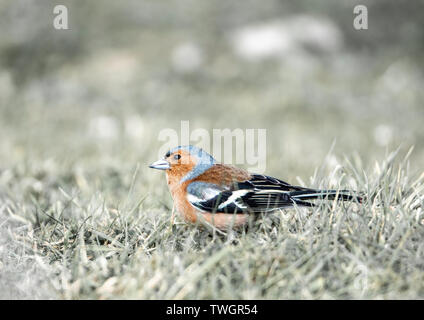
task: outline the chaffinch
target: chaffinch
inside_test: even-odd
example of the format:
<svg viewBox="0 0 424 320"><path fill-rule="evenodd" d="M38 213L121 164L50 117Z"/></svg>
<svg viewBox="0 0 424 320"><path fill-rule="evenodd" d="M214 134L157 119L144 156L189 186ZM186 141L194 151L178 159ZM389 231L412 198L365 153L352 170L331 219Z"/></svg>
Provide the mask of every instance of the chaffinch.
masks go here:
<svg viewBox="0 0 424 320"><path fill-rule="evenodd" d="M291 185L281 180L264 175L251 173L245 170L232 166L218 163L212 156L200 148L191 145L187 146L179 146L167 152L164 158L152 163L149 167L154 169L165 170L168 186L174 201L174 206L187 222L195 223L200 220L204 220L219 229L225 229L229 227L238 227L246 224L250 215L269 212L295 205L309 207L314 207L313 203L305 201L314 199L341 200L353 200L362 201L361 197L352 195L346 190L318 190Z"/></svg>

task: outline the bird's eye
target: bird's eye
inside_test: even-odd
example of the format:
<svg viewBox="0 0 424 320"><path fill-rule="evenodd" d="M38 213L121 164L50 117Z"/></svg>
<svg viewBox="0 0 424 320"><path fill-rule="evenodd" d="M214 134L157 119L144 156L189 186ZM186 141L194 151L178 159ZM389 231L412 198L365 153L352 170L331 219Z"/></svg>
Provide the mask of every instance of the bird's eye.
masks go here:
<svg viewBox="0 0 424 320"><path fill-rule="evenodd" d="M171 152L169 151L165 154L165 158L168 158L171 154Z"/></svg>
<svg viewBox="0 0 424 320"><path fill-rule="evenodd" d="M179 160L181 157L181 155L180 154L176 154L174 157L175 160Z"/></svg>

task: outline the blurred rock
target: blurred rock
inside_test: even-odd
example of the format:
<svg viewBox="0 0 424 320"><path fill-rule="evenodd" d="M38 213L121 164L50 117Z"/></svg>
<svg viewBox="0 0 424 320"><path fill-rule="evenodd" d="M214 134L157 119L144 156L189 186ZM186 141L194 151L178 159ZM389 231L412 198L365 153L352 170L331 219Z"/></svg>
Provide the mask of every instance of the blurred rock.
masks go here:
<svg viewBox="0 0 424 320"><path fill-rule="evenodd" d="M374 128L374 139L376 143L380 146L386 146L392 141L393 135L393 130L390 126L382 124L379 125Z"/></svg>
<svg viewBox="0 0 424 320"><path fill-rule="evenodd" d="M181 44L174 48L171 54L171 60L173 69L178 72L183 73L191 73L196 71L202 66L204 58L201 48L196 44L191 42L187 42Z"/></svg>
<svg viewBox="0 0 424 320"><path fill-rule="evenodd" d="M254 61L280 55L286 53L293 45L292 38L288 33L281 22L271 22L271 23L249 26L236 31L232 38L234 49L236 53L243 58Z"/></svg>
<svg viewBox="0 0 424 320"><path fill-rule="evenodd" d="M100 116L94 118L90 120L89 125L89 133L92 137L97 138L103 140L112 140L117 138L119 131L118 123L115 119L109 116Z"/></svg>
<svg viewBox="0 0 424 320"><path fill-rule="evenodd" d="M129 82L133 79L137 72L138 61L136 56L131 51L117 50L111 50L96 56L87 61L87 70L93 78L92 81L95 83L101 83L103 86L108 85L111 89L126 87Z"/></svg>
<svg viewBox="0 0 424 320"><path fill-rule="evenodd" d="M137 115L133 115L131 116L126 118L125 123L125 131L126 135L135 140L139 140L143 137L144 129L144 125L143 121L141 117Z"/></svg>
<svg viewBox="0 0 424 320"><path fill-rule="evenodd" d="M343 36L337 25L329 19L305 15L299 15L287 20L286 26L293 38L295 43L298 45L325 53L336 52L342 48L343 42Z"/></svg>
<svg viewBox="0 0 424 320"><path fill-rule="evenodd" d="M269 58L284 56L291 53L301 51L316 51L322 53L335 52L341 49L343 41L342 33L337 26L329 19L321 18L305 15L299 15L283 20L276 20L254 25L249 25L235 31L231 34L230 39L232 45L235 53L241 57L250 61L258 61Z"/></svg>
<svg viewBox="0 0 424 320"><path fill-rule="evenodd" d="M412 108L420 99L420 95L422 92L422 84L424 80L423 72L412 63L406 59L399 59L389 65L385 72L377 79L374 94L375 103L380 107L385 109L385 111L399 109Z"/></svg>

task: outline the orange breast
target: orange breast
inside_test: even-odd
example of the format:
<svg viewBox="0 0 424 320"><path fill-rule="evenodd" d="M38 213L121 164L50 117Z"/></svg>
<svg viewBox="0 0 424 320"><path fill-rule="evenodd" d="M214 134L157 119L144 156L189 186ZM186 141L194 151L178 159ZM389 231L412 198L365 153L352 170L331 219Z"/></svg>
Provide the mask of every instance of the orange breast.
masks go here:
<svg viewBox="0 0 424 320"><path fill-rule="evenodd" d="M217 164L205 173L190 181L187 181L181 184L179 182L180 177L172 174L167 176L167 182L177 210L187 222L194 223L198 220L197 215L202 214L203 218L208 222L220 229L225 229L230 225L237 227L246 224L248 219L248 214L209 213L198 211L187 199L186 194L187 186L194 181L198 181L223 184L228 185L235 181L241 181L249 179L250 175L247 171L237 168L225 165Z"/></svg>
<svg viewBox="0 0 424 320"><path fill-rule="evenodd" d="M188 184L184 183L184 184L175 188L171 189L171 194L173 198L175 206L177 210L183 217L187 222L195 223L197 220L196 210L190 203L187 199L186 196L185 190Z"/></svg>

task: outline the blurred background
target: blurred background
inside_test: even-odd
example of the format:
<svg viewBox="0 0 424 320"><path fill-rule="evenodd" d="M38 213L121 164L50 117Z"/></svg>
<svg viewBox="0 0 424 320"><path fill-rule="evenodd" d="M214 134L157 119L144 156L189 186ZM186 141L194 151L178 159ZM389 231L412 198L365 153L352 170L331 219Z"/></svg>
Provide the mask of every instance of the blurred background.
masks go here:
<svg viewBox="0 0 424 320"><path fill-rule="evenodd" d="M415 144L411 166L419 170L424 159L423 92L424 1L278 1L207 1L200 3L194 0L162 1L60 1L68 8L69 30L55 30L53 9L58 1L2 0L0 6L0 175L2 183L11 184L17 176L36 171L36 179L28 182L31 188L41 192L47 172L83 187L90 184L77 179L74 173L83 172L86 176L101 177L92 190L107 189L101 181L119 179L119 172L131 172L139 162L142 175L154 176L145 165L157 159L157 149L164 143L158 140L158 132L166 127L180 131L180 120L190 120L190 129L237 128L267 128L267 173L294 182L296 175L306 180L322 162L336 139L331 165L336 165L341 158L357 153L366 166L370 167L400 145L405 150ZM366 4L369 16L369 30L355 30L353 9L356 4ZM16 168L13 174L5 169Z"/></svg>
<svg viewBox="0 0 424 320"><path fill-rule="evenodd" d="M43 298L44 273L18 242L16 234L31 239L33 232L28 222L40 226L39 208L54 208L60 212L68 193L83 203L82 210L90 213L105 202L109 208L119 207L129 199L135 203L147 194L143 209L153 214L170 211L172 205L163 175L146 167L154 161L163 142L158 140L158 133L167 127L179 131L182 120L190 120L190 129L267 129L267 173L293 183L304 181L308 186L317 167L324 166L330 172L347 158L359 161L365 172L374 171L375 163L400 146L403 153L415 144L410 166L413 172L421 172L424 159L424 49L424 1L377 0L371 1L336 0L244 1L149 0L93 1L0 0L0 298ZM60 3L68 8L69 30L55 30L53 8ZM355 30L353 9L358 3L368 7L368 30ZM326 157L335 140L331 156Z"/></svg>

